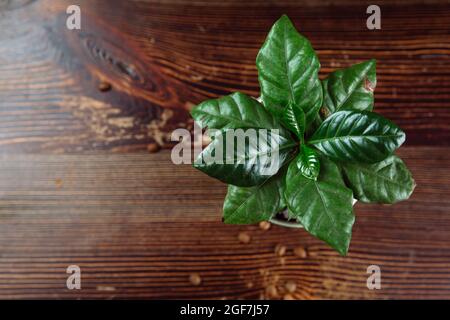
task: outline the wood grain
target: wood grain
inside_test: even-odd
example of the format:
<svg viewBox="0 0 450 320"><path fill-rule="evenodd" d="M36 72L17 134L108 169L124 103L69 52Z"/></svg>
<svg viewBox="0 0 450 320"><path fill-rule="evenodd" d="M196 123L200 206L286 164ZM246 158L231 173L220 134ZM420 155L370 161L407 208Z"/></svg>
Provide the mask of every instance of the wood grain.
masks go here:
<svg viewBox="0 0 450 320"><path fill-rule="evenodd" d="M253 298L268 297L266 290L272 285L278 289L277 298L284 298L286 281L296 282L296 299L357 298L450 298L450 145L450 3L446 1L378 1L382 11L382 30L370 31L366 29L367 3L351 0L336 1L286 0L277 1L155 0L151 1L81 0L82 31L71 31L66 28L66 9L71 0L2 0L0 4L0 298ZM170 148L170 133L176 128L193 128L187 112L198 102L238 90L255 96L259 93L255 57L271 25L283 13L288 14L302 33L310 39L318 54L322 65L321 77L336 69L370 58L377 58L376 110L399 124L407 133L407 146L399 150L419 184L411 200L392 206L356 204L357 219L349 256L341 257L302 230L288 230L273 226L267 232L256 226L232 226L221 224L221 209L226 187L187 166L173 166L168 151L149 155L146 150L149 142ZM66 267L74 263L82 268L82 290L66 289ZM367 290L367 266L377 264L382 269L382 290ZM292 250L299 246L306 250L307 258L295 257ZM288 253L281 257L275 254L275 247L285 245ZM244 232L251 238L248 244L239 243L238 234ZM195 287L190 280L192 273L201 277L201 284Z"/></svg>
<svg viewBox="0 0 450 320"><path fill-rule="evenodd" d="M257 226L230 226L221 223L221 209L226 187L186 165L174 166L168 152L151 155L136 154L90 155L5 155L0 158L0 298L259 298L271 284L276 285L281 299L286 281L294 281L298 287L294 295L297 299L326 298L450 298L450 204L449 195L450 164L448 147L403 148L400 153L412 171L418 185L413 197L408 201L390 206L356 204L357 219L349 256L342 257L303 231L274 227L265 232ZM77 264L82 269L82 289L71 291L65 288L67 266ZM379 265L382 271L382 290L367 290L367 267L373 264ZM302 246L309 253L307 258L294 257L293 248ZM237 240L239 232L246 232L251 238L250 243L244 245ZM198 273L203 283L196 287L189 282L189 275ZM275 247L280 244L288 248L283 257L275 255Z"/></svg>
<svg viewBox="0 0 450 320"><path fill-rule="evenodd" d="M440 144L449 145L450 69L450 6L447 2L424 4L382 2L382 30L370 31L366 28L366 4L357 1L325 2L321 5L312 1L249 2L231 1L78 1L82 11L82 30L74 31L66 29L66 8L72 1L5 1L0 9L0 116L0 144L2 152L60 153L99 150L118 152L143 151L148 143L155 141L168 146L170 133L175 127L192 127L187 111L205 98L217 97L238 90L255 96L259 95L255 57L272 23L283 13L288 13L301 32L310 39L318 54L322 65L321 77L336 69L371 58L377 58L378 87L376 91L376 110L398 123L407 132L409 145ZM97 87L103 80L112 84L112 91L100 92Z"/></svg>

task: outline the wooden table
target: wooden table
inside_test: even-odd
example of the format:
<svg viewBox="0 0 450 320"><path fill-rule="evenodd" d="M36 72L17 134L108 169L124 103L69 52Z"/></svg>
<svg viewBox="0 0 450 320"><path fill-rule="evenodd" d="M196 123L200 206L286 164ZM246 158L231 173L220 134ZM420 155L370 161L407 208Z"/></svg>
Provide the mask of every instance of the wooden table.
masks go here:
<svg viewBox="0 0 450 320"><path fill-rule="evenodd" d="M371 31L366 28L366 5L358 1L208 1L204 0L130 1L78 1L82 11L82 30L68 30L66 8L73 1L18 0L0 2L0 298L260 298L274 285L280 299L286 294L286 282L296 283L295 299L334 298L450 298L450 4L443 2L424 4L413 1L380 1L383 29ZM418 185L411 200L391 206L356 204L357 219L349 255L343 258L301 230L288 230L274 226L265 232L257 226L229 226L221 223L221 208L226 186L185 165L175 166L170 159L170 133L177 127L192 128L187 111L202 100L238 90L253 95L259 92L254 59L270 26L283 13L287 13L301 32L310 39L318 54L322 65L321 77L333 70L370 58L378 59L377 72L376 110L399 124L407 133L407 144L398 151L411 169ZM368 265L379 265L382 273L382 290L369 290L366 285ZM68 290L66 267L78 264L82 273L81 290ZM148 153L147 146L155 142L165 147L160 153ZM299 257L292 254L295 247L305 248L307 257ZM247 244L237 241L242 231L251 237ZM283 257L274 253L279 244L288 248ZM194 285L190 278L194 273L201 278L201 285Z"/></svg>

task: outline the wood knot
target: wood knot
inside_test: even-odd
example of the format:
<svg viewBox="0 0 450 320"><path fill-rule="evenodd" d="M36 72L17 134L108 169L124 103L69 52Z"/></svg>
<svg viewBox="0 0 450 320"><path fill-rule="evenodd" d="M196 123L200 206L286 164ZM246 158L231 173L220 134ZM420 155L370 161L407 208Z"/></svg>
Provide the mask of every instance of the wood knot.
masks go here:
<svg viewBox="0 0 450 320"><path fill-rule="evenodd" d="M145 84L145 78L137 65L134 64L130 61L138 61L134 57L130 56L126 51L114 44L104 39L98 38L92 35L82 34L84 47L91 58L97 62L111 70L117 74L125 77L132 81L141 85Z"/></svg>

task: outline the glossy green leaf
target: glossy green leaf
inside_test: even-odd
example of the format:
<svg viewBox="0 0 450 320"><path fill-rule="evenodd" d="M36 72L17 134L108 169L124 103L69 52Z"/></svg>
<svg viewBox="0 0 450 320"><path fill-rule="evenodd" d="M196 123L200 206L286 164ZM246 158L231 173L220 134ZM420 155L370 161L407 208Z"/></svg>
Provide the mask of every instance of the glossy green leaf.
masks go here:
<svg viewBox="0 0 450 320"><path fill-rule="evenodd" d="M257 130L252 129L239 129L233 130L229 129L217 132L213 137L213 141L208 146L198 157L194 163L194 167L202 171L212 177L229 184L245 187L254 186L262 183L267 180L270 176L275 175L282 166L289 160L296 143L289 135L285 136L276 132L279 130ZM245 136L251 137L255 137L256 134L257 138L245 138Z"/></svg>
<svg viewBox="0 0 450 320"><path fill-rule="evenodd" d="M376 86L376 61L372 59L368 61L354 65L349 68L338 70L332 73L322 82L324 94L324 106L330 114L338 111L345 110L373 111L374 96L373 92Z"/></svg>
<svg viewBox="0 0 450 320"><path fill-rule="evenodd" d="M308 232L322 240L338 251L342 255L346 255L348 250L351 237L351 231L355 219L352 208L352 191L346 187L336 164L324 157L320 157L321 170L317 181L305 178L294 160L289 166L286 178L286 183L285 198L290 212L305 228Z"/></svg>
<svg viewBox="0 0 450 320"><path fill-rule="evenodd" d="M283 111L282 122L289 130L291 130L302 142L305 131L305 115L302 109L294 103L290 102Z"/></svg>
<svg viewBox="0 0 450 320"><path fill-rule="evenodd" d="M371 112L357 111L340 111L333 114L324 121L309 140L308 143L314 146L329 157L338 160L373 163L381 161L393 153L405 140L405 134L400 128L390 121L377 114Z"/></svg>
<svg viewBox="0 0 450 320"><path fill-rule="evenodd" d="M372 112L374 101L373 92L376 86L376 61L370 60L332 73L322 82L318 76L320 65L317 57L309 41L298 33L287 16L282 16L272 27L256 59L258 78L261 88L261 103L243 93L235 93L222 98L205 101L194 108L191 113L193 118L205 128L212 129L209 133L213 140L195 161L194 166L209 175L229 184L227 196L224 203L224 222L234 224L246 224L269 220L274 214L287 206L289 218L298 220L310 233L323 240L343 255L347 254L354 220L352 201L354 196L362 202L392 203L409 198L415 186L411 174L401 160L392 153L406 140L403 131L390 121ZM291 161L295 156L299 146L299 152L295 160ZM258 131L272 129L269 133ZM340 161L338 165L329 159Z"/></svg>
<svg viewBox="0 0 450 320"><path fill-rule="evenodd" d="M408 199L412 193L415 187L415 183L410 172L404 163L399 157L392 155L384 160L374 164L350 163L346 163L342 165L343 171L347 181L347 184L353 191L355 198L363 202L374 203L384 203L391 204L399 201Z"/></svg>
<svg viewBox="0 0 450 320"><path fill-rule="evenodd" d="M309 41L298 33L292 23L287 16L283 15L273 26L257 56L256 62L261 90L261 95L264 106L274 113L278 113L278 109L286 107L290 101L295 102L298 106L304 110L306 117L306 123L309 124L315 116L322 104L323 96L321 85L318 75L320 64L316 55Z"/></svg>
<svg viewBox="0 0 450 320"><path fill-rule="evenodd" d="M196 106L191 112L192 117L203 127L207 127L211 129L227 129L250 128L283 129L279 121L272 116L258 101L244 94L238 92L227 96L215 99L205 101Z"/></svg>
<svg viewBox="0 0 450 320"><path fill-rule="evenodd" d="M269 220L273 215L281 210L286 206L283 198L286 170L281 170L276 176L270 178L261 184L257 186L247 188L228 185L228 192L224 202L223 210L225 223L234 224L251 224Z"/></svg>
<svg viewBox="0 0 450 320"><path fill-rule="evenodd" d="M318 154L311 148L304 145L302 145L298 156L296 160L299 169L303 176L309 179L317 180L320 170L320 163Z"/></svg>

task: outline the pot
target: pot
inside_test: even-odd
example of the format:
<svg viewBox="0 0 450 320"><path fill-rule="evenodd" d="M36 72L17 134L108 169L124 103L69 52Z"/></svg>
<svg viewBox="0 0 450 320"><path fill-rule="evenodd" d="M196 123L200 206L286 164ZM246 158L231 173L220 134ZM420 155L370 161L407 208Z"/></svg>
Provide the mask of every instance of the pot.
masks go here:
<svg viewBox="0 0 450 320"><path fill-rule="evenodd" d="M303 226L301 223L294 219L289 219L288 216L288 211L289 210L285 209L278 213L273 217L269 220L269 222L275 225L291 228L303 228ZM356 199L353 199L353 207L357 201Z"/></svg>

